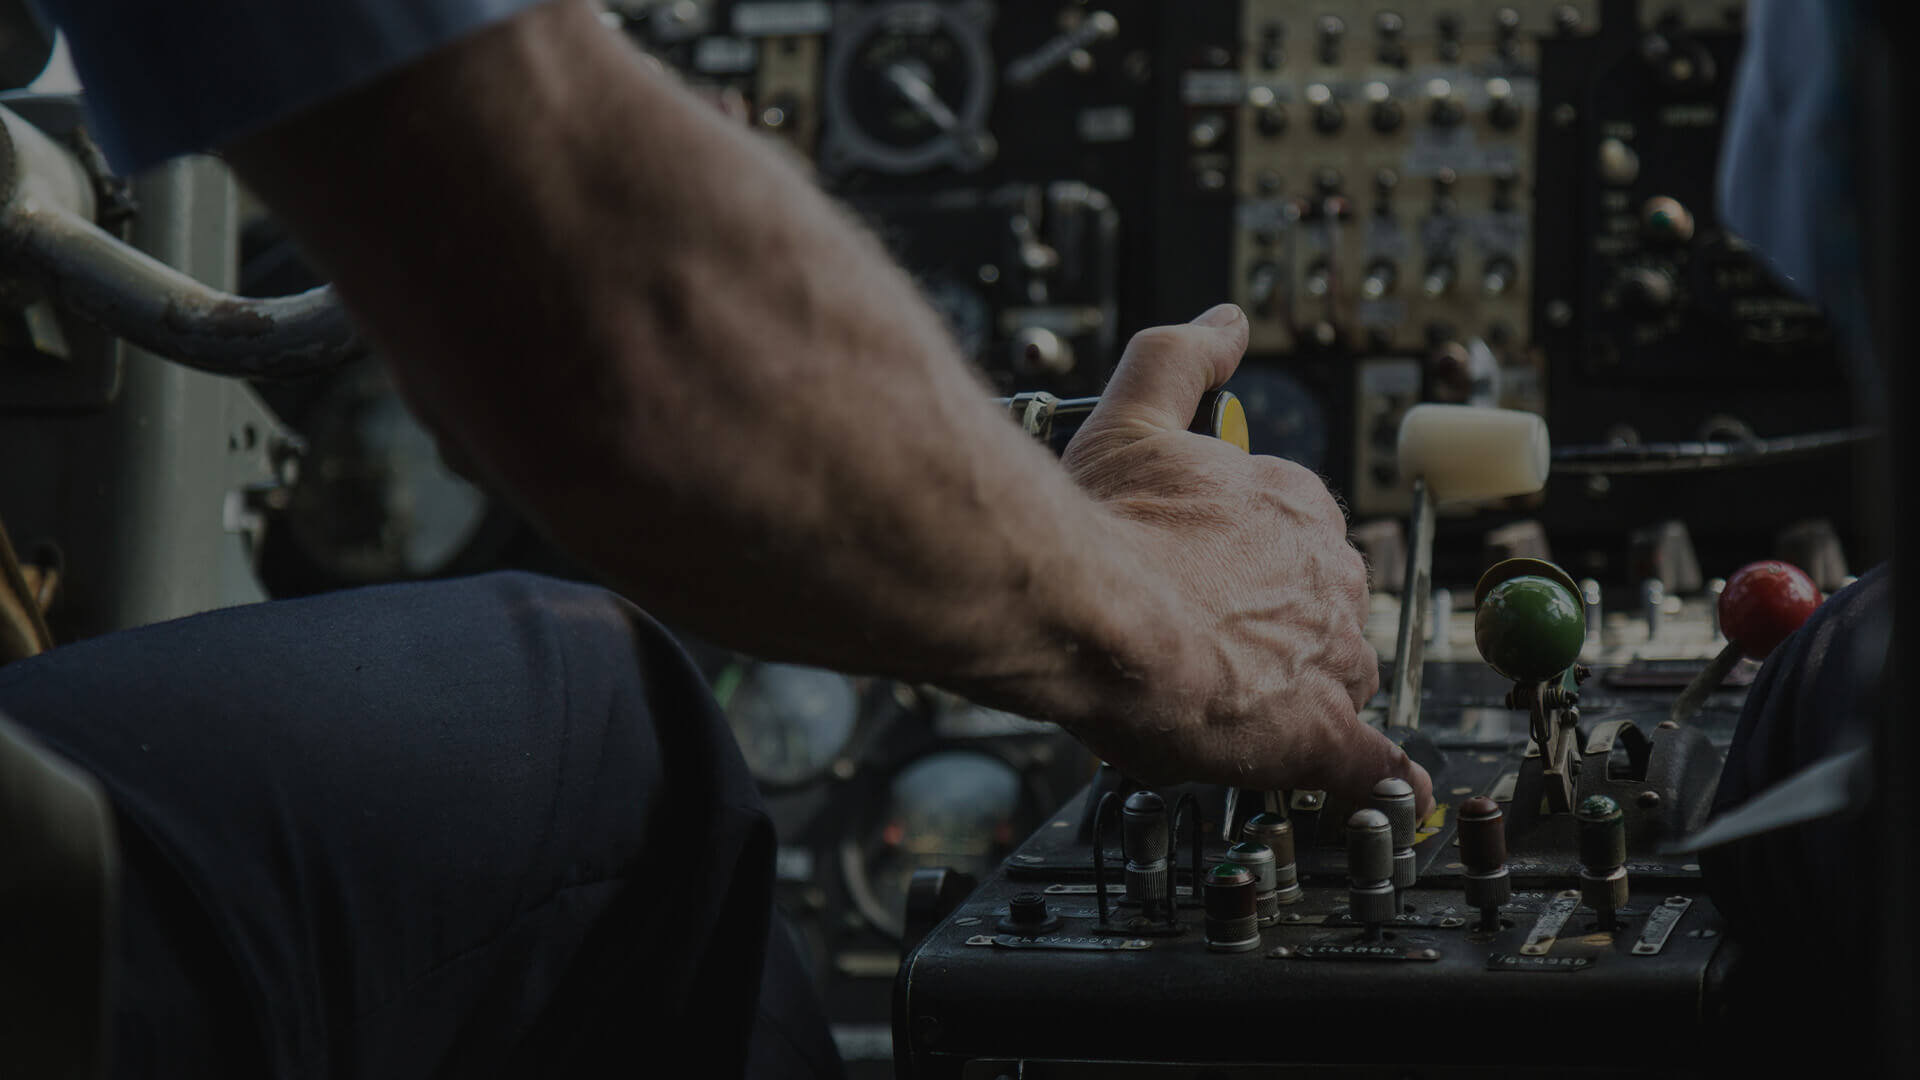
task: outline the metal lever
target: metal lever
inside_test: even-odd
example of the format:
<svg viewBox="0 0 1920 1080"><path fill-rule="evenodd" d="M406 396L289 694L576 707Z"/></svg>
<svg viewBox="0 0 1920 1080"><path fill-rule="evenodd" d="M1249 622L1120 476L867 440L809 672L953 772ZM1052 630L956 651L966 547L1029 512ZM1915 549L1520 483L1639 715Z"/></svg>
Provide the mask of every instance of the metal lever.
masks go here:
<svg viewBox="0 0 1920 1080"><path fill-rule="evenodd" d="M70 152L12 111L0 106L0 279L27 279L61 307L156 355L203 371L238 377L288 377L323 370L365 354L365 345L329 285L291 296L260 299L243 297L212 288L134 248L94 224L91 177Z"/></svg>
<svg viewBox="0 0 1920 1080"><path fill-rule="evenodd" d="M1424 666L1425 628L1428 622L1431 597L1432 550L1435 526L1434 503L1424 478L1415 478L1412 485L1412 508L1409 515L1407 554L1399 622L1396 635L1393 682L1390 693L1388 716L1388 728L1418 728L1421 679ZM1451 613L1442 613L1443 621Z"/></svg>
<svg viewBox="0 0 1920 1080"><path fill-rule="evenodd" d="M1070 436L1102 400L1097 396L1063 399L1046 392L1024 392L997 400L998 405L1009 413L1029 435L1050 443L1059 435ZM1250 443L1244 406L1234 394L1224 389L1214 389L1203 396L1188 431L1217 438L1250 452Z"/></svg>

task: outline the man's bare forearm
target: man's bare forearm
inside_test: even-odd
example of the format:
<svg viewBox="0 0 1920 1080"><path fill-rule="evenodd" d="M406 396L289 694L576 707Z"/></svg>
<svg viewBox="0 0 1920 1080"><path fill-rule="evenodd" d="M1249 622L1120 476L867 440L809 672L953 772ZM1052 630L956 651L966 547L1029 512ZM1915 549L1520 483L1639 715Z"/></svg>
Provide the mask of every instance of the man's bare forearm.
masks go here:
<svg viewBox="0 0 1920 1080"><path fill-rule="evenodd" d="M415 407L499 489L655 613L725 643L781 657L944 682L987 698L1075 720L1069 687L1112 681L1146 658L1172 651L1171 598L1140 570L1113 519L995 410L928 307L874 241L823 198L776 148L728 123L570 0L525 14L371 87L229 149L241 175L290 221L387 355Z"/></svg>

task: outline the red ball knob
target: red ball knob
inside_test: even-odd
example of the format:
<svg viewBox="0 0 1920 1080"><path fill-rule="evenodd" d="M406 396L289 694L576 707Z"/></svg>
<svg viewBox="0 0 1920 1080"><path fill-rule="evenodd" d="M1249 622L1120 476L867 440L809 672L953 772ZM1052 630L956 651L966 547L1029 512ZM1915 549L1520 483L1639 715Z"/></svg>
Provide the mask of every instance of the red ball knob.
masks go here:
<svg viewBox="0 0 1920 1080"><path fill-rule="evenodd" d="M1803 571L1790 564L1772 559L1744 565L1729 578L1717 608L1722 631L1745 655L1757 660L1764 659L1788 636L1799 628L1821 603L1821 591Z"/></svg>

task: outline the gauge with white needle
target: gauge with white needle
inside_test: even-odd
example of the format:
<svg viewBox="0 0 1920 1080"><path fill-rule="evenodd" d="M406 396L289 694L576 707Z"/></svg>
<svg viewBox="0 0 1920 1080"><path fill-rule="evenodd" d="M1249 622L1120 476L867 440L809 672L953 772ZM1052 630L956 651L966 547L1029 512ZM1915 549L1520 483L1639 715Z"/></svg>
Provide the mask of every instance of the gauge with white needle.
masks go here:
<svg viewBox="0 0 1920 1080"><path fill-rule="evenodd" d="M977 169L993 158L996 144L986 128L995 80L984 18L974 6L912 2L864 7L835 26L827 58L821 162L831 172L865 169L896 175L921 172L944 166L965 170Z"/></svg>

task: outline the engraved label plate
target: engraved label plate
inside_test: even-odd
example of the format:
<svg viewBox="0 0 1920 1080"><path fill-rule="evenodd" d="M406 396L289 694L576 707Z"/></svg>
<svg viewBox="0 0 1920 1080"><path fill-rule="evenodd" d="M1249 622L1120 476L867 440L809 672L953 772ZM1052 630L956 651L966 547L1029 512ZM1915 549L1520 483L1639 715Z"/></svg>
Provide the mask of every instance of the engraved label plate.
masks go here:
<svg viewBox="0 0 1920 1080"><path fill-rule="evenodd" d="M1268 952L1268 957L1279 959L1415 962L1434 962L1440 959L1442 953L1432 947L1383 944L1328 944L1296 947L1282 946Z"/></svg>
<svg viewBox="0 0 1920 1080"><path fill-rule="evenodd" d="M1692 905L1693 901L1685 896L1671 896L1651 911L1644 926L1639 940L1632 948L1633 955L1656 955L1661 952L1676 926Z"/></svg>
<svg viewBox="0 0 1920 1080"><path fill-rule="evenodd" d="M1529 933L1527 940L1520 950L1523 955L1533 957L1544 956L1551 950L1561 931L1580 903L1580 893L1576 890L1567 890L1558 894L1553 901L1542 913Z"/></svg>
<svg viewBox="0 0 1920 1080"><path fill-rule="evenodd" d="M1149 940L1137 938L1067 937L1026 937L1002 934L998 935L975 935L967 939L966 945L1018 949L1085 951L1137 951L1152 948Z"/></svg>
<svg viewBox="0 0 1920 1080"><path fill-rule="evenodd" d="M1487 963L1487 970L1495 971L1544 972L1570 973L1585 970L1593 966L1595 959L1589 956L1576 956L1556 957L1497 953L1490 956Z"/></svg>

